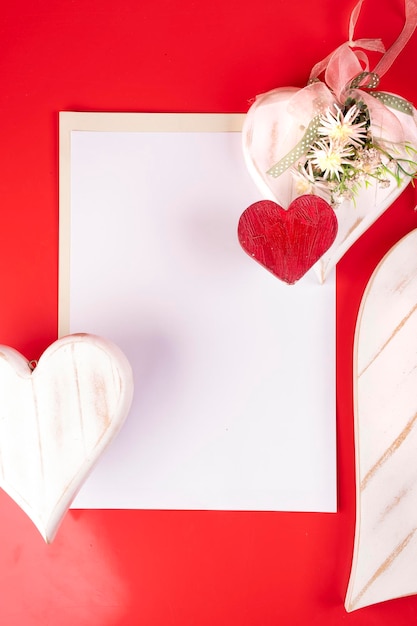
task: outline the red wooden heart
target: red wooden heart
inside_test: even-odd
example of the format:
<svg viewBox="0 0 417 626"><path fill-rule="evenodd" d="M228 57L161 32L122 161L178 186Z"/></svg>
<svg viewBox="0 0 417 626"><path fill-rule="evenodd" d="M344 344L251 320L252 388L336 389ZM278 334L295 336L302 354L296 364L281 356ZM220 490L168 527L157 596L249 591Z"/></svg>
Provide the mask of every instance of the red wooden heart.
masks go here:
<svg viewBox="0 0 417 626"><path fill-rule="evenodd" d="M241 245L248 254L276 276L289 284L293 284L309 270L331 246L337 234L337 219L331 206L323 199L314 195L305 195L297 198L292 202L287 210L282 209L279 205L272 201L266 200L257 202L248 207L240 217L238 228L238 237Z"/></svg>

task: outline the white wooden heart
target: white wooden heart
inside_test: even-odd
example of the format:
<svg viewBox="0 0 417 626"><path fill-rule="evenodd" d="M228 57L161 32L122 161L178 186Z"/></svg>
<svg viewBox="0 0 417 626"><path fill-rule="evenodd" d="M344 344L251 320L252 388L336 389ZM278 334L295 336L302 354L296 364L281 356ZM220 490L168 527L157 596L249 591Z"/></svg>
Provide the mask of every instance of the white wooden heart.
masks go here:
<svg viewBox="0 0 417 626"><path fill-rule="evenodd" d="M0 485L31 519L47 543L52 541L61 522L73 499L97 460L119 431L128 413L133 395L133 375L128 361L119 348L109 341L93 335L77 334L59 339L44 352L33 372L24 356L12 348L0 345Z"/></svg>
<svg viewBox="0 0 417 626"><path fill-rule="evenodd" d="M355 339L354 377L355 385L356 522L354 554L345 607L350 611L385 600L417 593L417 331L417 230L414 230L397 244L382 261L375 271L364 294L358 318Z"/></svg>
<svg viewBox="0 0 417 626"><path fill-rule="evenodd" d="M261 193L263 197L273 200L285 208L298 196L290 168L275 178L267 173L273 165L282 160L302 139L311 121L318 111L323 111L327 108L332 108L335 101L327 87L322 83L315 83L303 89L302 105L295 109L294 96L302 91L295 88L279 88L259 96L250 108L246 117L242 133L244 155L248 170ZM331 270L351 246L401 194L410 180L410 176L403 176L400 185L392 178L388 187L384 188L376 184L361 189L354 202L346 200L335 208L338 224L338 232L335 242L317 263L315 269L320 281L323 282ZM405 137L414 137L417 129L417 114L414 108L412 115L393 109L389 112L397 118ZM390 138L382 127L373 127L373 133L389 142ZM396 144L396 156L411 158L402 148ZM316 193L328 201L329 196L318 189ZM411 173L413 168L407 167Z"/></svg>

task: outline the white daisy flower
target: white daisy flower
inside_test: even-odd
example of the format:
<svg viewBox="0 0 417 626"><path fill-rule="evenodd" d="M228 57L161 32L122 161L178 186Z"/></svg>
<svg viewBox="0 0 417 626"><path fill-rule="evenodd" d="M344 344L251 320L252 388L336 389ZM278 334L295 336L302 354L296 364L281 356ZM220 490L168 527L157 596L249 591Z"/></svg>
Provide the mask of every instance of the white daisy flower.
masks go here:
<svg viewBox="0 0 417 626"><path fill-rule="evenodd" d="M335 178L340 181L340 176L344 171L344 165L352 165L351 159L354 155L354 149L350 146L344 146L332 141L327 144L319 140L311 149L311 152L308 157L313 167L320 170L323 180L331 180Z"/></svg>
<svg viewBox="0 0 417 626"><path fill-rule="evenodd" d="M336 144L345 145L349 143L358 148L363 145L367 137L366 121L358 122L353 122L359 113L359 108L354 104L344 115L340 108L335 104L336 113L333 113L329 108L321 120L320 126L318 128L318 133Z"/></svg>

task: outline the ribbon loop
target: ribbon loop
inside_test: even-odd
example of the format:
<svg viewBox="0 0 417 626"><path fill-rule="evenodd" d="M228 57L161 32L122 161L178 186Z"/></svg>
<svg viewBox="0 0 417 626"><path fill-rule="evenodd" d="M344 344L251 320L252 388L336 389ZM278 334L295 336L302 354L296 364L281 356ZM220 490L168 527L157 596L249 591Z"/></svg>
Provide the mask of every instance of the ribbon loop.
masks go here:
<svg viewBox="0 0 417 626"><path fill-rule="evenodd" d="M352 80L350 84L349 89L363 88L371 89L375 89L378 85L380 81L379 75L374 72L365 71L360 73Z"/></svg>

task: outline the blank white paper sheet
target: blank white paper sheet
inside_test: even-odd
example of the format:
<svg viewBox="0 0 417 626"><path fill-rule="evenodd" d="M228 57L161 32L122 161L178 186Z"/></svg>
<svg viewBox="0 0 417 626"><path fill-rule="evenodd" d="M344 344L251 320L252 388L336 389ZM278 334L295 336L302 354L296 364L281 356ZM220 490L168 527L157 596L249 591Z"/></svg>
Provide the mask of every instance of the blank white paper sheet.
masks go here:
<svg viewBox="0 0 417 626"><path fill-rule="evenodd" d="M242 251L237 238L237 222L244 209L261 198L244 165L241 147L242 115L61 114L60 118L60 334L87 332L111 339L125 352L134 370L135 388L133 405L122 431L94 469L73 504L73 508L263 510L334 512L336 507L335 364L335 279L319 284L313 271L292 287L281 282Z"/></svg>

